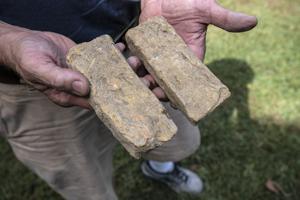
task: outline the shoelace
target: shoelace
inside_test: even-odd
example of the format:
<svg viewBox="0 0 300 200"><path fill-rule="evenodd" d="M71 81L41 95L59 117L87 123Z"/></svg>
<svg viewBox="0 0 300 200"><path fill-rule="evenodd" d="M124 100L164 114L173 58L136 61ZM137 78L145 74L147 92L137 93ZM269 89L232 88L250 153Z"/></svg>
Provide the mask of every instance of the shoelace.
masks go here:
<svg viewBox="0 0 300 200"><path fill-rule="evenodd" d="M160 174L160 176L168 182L168 183L176 185L182 184L187 182L189 177L188 176L188 175L183 172L183 171L179 169L179 168L175 163L174 170L172 172L166 173L160 173L154 170L149 163L148 161L147 164L147 165L149 169L155 173Z"/></svg>
<svg viewBox="0 0 300 200"><path fill-rule="evenodd" d="M178 183L176 184L186 183L188 180L188 176L176 166L175 166L174 170L169 174L172 175L167 178L171 178L173 182Z"/></svg>

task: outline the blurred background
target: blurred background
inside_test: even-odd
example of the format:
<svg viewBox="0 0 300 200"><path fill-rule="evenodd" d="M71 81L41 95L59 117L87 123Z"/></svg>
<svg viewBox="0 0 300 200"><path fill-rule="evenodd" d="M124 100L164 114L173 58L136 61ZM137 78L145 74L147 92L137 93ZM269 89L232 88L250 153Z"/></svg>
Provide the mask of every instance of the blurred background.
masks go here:
<svg viewBox="0 0 300 200"><path fill-rule="evenodd" d="M120 200L192 200L196 199L211 200L300 200L300 0L294 0L234 0L220 0L221 4L233 10L241 11L258 16L259 25L249 33L228 33L214 27L208 27L207 53L205 63L230 89L233 94L229 100L206 118L199 125L202 136L202 144L199 150L191 157L181 163L183 166L191 168L199 174L205 182L205 190L199 198L186 195L177 195L163 185L144 178L139 169L140 161L134 160L119 146L115 153L115 184ZM0 143L0 200L53 200L62 199L56 194L41 180L20 164L15 158L6 142L1 138Z"/></svg>

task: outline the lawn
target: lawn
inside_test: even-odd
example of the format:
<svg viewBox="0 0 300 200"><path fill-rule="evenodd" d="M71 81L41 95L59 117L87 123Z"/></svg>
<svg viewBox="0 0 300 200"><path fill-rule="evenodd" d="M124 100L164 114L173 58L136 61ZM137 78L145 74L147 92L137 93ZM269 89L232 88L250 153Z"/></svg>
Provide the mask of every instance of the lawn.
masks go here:
<svg viewBox="0 0 300 200"><path fill-rule="evenodd" d="M115 156L115 183L117 192L121 200L192 200L196 199L207 200L296 200L300 199L300 25L300 2L296 0L269 0L263 1L255 0L251 1L241 0L222 0L221 3L229 8L246 12L256 15L259 20L259 25L255 30L242 34L233 34L222 31L214 27L208 29L207 54L205 62L214 73L230 88L232 95L228 101L202 121L199 125L202 135L202 145L194 155L185 160L181 164L194 170L205 180L205 190L199 198L186 195L177 195L163 185L143 178L139 168L140 161L133 160L121 147L117 148ZM4 140L0 140L0 200L37 200L44 199L57 200L61 198L51 190L48 186L20 164L14 157L8 145ZM270 191L265 185L268 180L279 186L278 192Z"/></svg>

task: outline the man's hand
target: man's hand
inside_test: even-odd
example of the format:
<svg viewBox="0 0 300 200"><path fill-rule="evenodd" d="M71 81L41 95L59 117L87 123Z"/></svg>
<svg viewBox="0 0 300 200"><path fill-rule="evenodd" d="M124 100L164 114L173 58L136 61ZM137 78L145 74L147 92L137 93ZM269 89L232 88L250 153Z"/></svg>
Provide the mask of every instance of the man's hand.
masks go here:
<svg viewBox="0 0 300 200"><path fill-rule="evenodd" d="M224 8L217 4L215 0L141 0L141 11L140 21L142 22L151 17L156 16L161 16L165 17L187 44L202 61L204 59L205 51L205 42L207 27L210 23L218 27L231 32L240 32L249 30L256 26L257 22L256 17L231 11Z"/></svg>
<svg viewBox="0 0 300 200"><path fill-rule="evenodd" d="M6 52L9 52L6 60L8 65L18 73L25 82L31 85L48 96L49 99L62 106L68 106L77 105L86 108L90 108L86 98L89 92L89 84L85 77L81 74L68 68L65 59L67 53L70 48L76 44L69 39L56 33L31 31L27 30L12 34L13 39L10 43L11 45L6 47Z"/></svg>
<svg viewBox="0 0 300 200"><path fill-rule="evenodd" d="M32 31L18 27L7 25L3 25L2 29L0 32L0 40L2 44L0 46L0 63L10 67L19 74L23 81L24 81L45 94L47 97L55 103L62 106L72 106L74 105L89 109L91 108L86 98L88 95L90 90L88 80L80 73L71 69L69 69L66 63L66 55L71 47L76 44L68 38L57 33ZM160 88L156 84L154 80L151 76L144 73L145 71L141 69L141 63L137 57L131 57L127 60L129 64L137 74L141 77L141 81L152 90L157 97L164 99L165 96ZM125 45L119 42L116 46L121 52L125 49Z"/></svg>

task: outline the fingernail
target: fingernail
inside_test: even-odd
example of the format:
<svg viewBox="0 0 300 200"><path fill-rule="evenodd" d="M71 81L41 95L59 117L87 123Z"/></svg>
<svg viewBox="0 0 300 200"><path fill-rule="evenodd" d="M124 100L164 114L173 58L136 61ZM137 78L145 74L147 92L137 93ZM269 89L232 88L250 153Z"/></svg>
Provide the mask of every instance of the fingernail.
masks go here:
<svg viewBox="0 0 300 200"><path fill-rule="evenodd" d="M85 92L83 87L83 83L80 81L74 81L72 84L72 88L75 94L78 95L84 95Z"/></svg>

